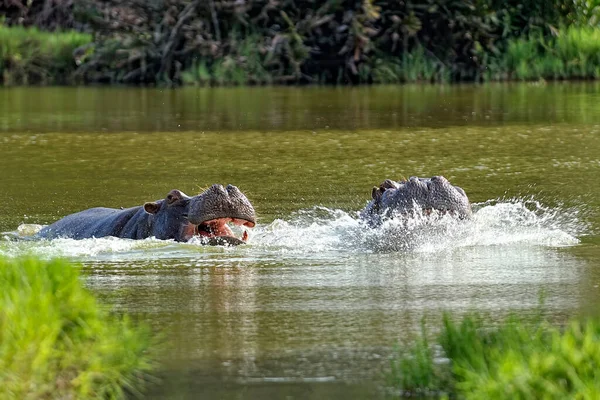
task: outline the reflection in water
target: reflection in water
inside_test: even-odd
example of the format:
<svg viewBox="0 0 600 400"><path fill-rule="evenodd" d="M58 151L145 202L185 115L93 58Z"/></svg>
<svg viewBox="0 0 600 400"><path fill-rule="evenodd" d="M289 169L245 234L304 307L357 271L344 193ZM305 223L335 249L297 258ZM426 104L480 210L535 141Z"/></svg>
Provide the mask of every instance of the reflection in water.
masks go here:
<svg viewBox="0 0 600 400"><path fill-rule="evenodd" d="M279 257L260 256L261 263L248 262L250 249L222 253L210 262L204 257L176 260L165 266L152 262L118 263L91 265L89 286L118 308L143 315L157 327L166 327L168 354L164 373L171 378L178 376L183 382L172 381L156 395L158 399L168 391L194 393L198 390L231 391L236 387L248 385L280 379L313 385L312 380L327 379L346 384L366 382L379 385L394 340L408 338L417 328L423 315L437 324L441 310L451 310L458 314L474 309L492 313L496 319L513 309L528 314L538 305L539 290L544 289L547 295L546 310L552 317L562 319L576 309L586 294L579 292L585 263L566 252L522 244L476 247L441 253L404 253L340 254L335 258L317 253L303 258L283 252Z"/></svg>
<svg viewBox="0 0 600 400"><path fill-rule="evenodd" d="M343 130L394 129L410 127L489 126L539 123L597 123L597 108L599 83L553 83L545 85L503 83L483 85L416 85L326 88L316 87L293 89L281 87L227 88L184 88L177 91L151 88L5 88L0 91L0 132L138 132L161 131L166 132L189 131L230 131Z"/></svg>
<svg viewBox="0 0 600 400"><path fill-rule="evenodd" d="M425 315L437 324L441 310L451 310L459 314L471 309L492 312L497 319L510 310L519 310L525 314L536 308L540 289L547 293L546 311L555 318L576 309L586 294L578 292L586 265L568 253L537 246L522 244L463 248L459 251L431 253L379 253L355 255L341 253L334 257L317 253L301 258L284 252L279 256L256 256L251 248L201 254L181 260L172 260L166 265L154 261L88 263L90 274L88 285L118 309L140 314L167 335L168 354L163 371L169 377L167 386L155 394L159 398L167 393L194 393L198 390L234 392L236 387L248 385L280 379L313 386L319 378L345 384L361 382L381 383L381 371L386 367L391 345L397 339L405 339L418 328L421 317ZM262 261L248 261L253 255Z"/></svg>

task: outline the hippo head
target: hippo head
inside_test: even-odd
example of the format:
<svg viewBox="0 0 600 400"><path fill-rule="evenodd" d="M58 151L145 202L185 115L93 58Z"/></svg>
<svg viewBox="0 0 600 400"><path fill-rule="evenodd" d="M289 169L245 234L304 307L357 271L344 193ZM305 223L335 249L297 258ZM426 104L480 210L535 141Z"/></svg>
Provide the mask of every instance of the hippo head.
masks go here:
<svg viewBox="0 0 600 400"><path fill-rule="evenodd" d="M225 188L220 185L215 184L199 195L190 197L178 190L172 190L164 200L144 204L144 210L148 213L153 214L153 235L158 238L173 238L178 241L186 241L195 236L200 236L209 244L241 244L248 238L245 231L241 240L235 237L227 223L254 227L256 223L256 217L254 209L247 197L235 186L229 185Z"/></svg>
<svg viewBox="0 0 600 400"><path fill-rule="evenodd" d="M362 212L361 215L368 218L376 215L380 217L389 217L395 214L405 214L415 209L422 209L427 215L435 210L442 213L449 213L464 219L471 215L471 208L468 197L463 189L457 186L453 186L444 176L435 176L431 178L412 177L408 180L397 182L387 179L378 187L374 187L372 193L372 200Z"/></svg>

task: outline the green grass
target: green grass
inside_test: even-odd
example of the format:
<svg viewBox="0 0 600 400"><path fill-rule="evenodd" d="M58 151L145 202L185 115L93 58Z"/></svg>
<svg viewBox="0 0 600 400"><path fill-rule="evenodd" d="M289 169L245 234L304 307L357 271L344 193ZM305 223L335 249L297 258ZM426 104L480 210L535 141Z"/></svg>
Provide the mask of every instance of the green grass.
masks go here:
<svg viewBox="0 0 600 400"><path fill-rule="evenodd" d="M501 67L496 66L495 70L504 70L510 78L520 80L559 79L596 79L600 77L600 28L571 26L560 29L556 37L546 38L537 33L524 38L513 39L509 41L506 51L500 62Z"/></svg>
<svg viewBox="0 0 600 400"><path fill-rule="evenodd" d="M72 83L72 75L76 68L76 63L73 53L75 49L92 42L92 35L73 31L59 32L49 32L41 31L35 28L26 28L19 26L3 26L0 20L0 81L6 85Z"/></svg>
<svg viewBox="0 0 600 400"><path fill-rule="evenodd" d="M232 45L232 53L217 60L210 65L204 60L196 60L191 67L182 72L182 80L184 84L203 85L207 85L211 84L232 86L254 84L269 84L273 82L273 77L267 67L269 61L263 51L261 51L261 37L257 35L250 35L242 39L236 40L234 45Z"/></svg>
<svg viewBox="0 0 600 400"><path fill-rule="evenodd" d="M135 327L127 317L118 318L110 315L97 303L93 295L81 285L79 268L63 261L38 261L31 259L17 260L0 260L0 398L29 399L46 398L93 399L122 398L129 394L138 394L153 366L152 359L148 352L152 344L149 328Z"/></svg>
<svg viewBox="0 0 600 400"><path fill-rule="evenodd" d="M423 47L419 46L402 57L395 58L387 57L376 57L372 68L369 68L369 72L372 76L373 82L381 84L410 83L424 82L429 83L446 83L451 80L449 68L431 54L427 54Z"/></svg>
<svg viewBox="0 0 600 400"><path fill-rule="evenodd" d="M439 366L434 363L435 354L435 350L430 344L426 327L423 322L421 329L421 336L410 346L403 347L397 346L395 351L397 355L391 362L391 370L388 377L390 386L400 390L402 394L434 397L439 394L444 390L448 390L451 384L449 380L449 371Z"/></svg>
<svg viewBox="0 0 600 400"><path fill-rule="evenodd" d="M161 65L162 43L154 43L152 31L130 35L116 32L107 40L101 40L101 31L94 35L75 31L51 32L19 26L5 26L0 17L0 84L8 85L31 84L69 84L82 82L141 83L181 83L191 85L241 85L301 83L373 83L388 84L422 82L431 83L445 83L453 81L600 79L600 28L597 23L600 13L599 0L589 1L577 0L572 14L566 19L544 22L532 17L523 36L513 37L517 32L508 26L484 27L476 16L462 16L460 25L473 18L472 23L456 29L467 29L460 38L472 33L467 30L479 25L482 36L463 46L464 39L456 40L456 48L439 47L441 39L418 34L430 11L424 13L415 32L415 45L405 52L390 51L388 34L399 27L389 27L377 40L378 35L367 38L367 25L357 19L350 29L339 30L340 36L321 35L321 30L329 31L323 21L296 21L283 10L270 16L279 28L276 33L262 26L232 25L222 41L216 41L211 52L186 51L169 70L178 71L172 76L165 72L154 71ZM352 43L357 46L353 71L348 70L349 50L340 53L339 44L344 49ZM503 18L491 17L485 20L495 26ZM380 14L398 16L394 7ZM557 30L548 28L559 24L568 24ZM387 18L381 21L385 26L394 18ZM74 51L78 49L79 60L74 59ZM525 11L511 10L520 14ZM340 27L347 28L345 21ZM334 65L339 64L336 74Z"/></svg>
<svg viewBox="0 0 600 400"><path fill-rule="evenodd" d="M600 323L596 320L574 321L562 329L554 327L540 317L533 320L527 320L513 316L491 328L479 314L470 314L458 322L448 315L444 315L442 328L435 347L431 347L427 339L428 334L425 329L413 345L397 352L397 356L392 360L388 383L402 395L426 395L436 397L452 397L464 399L600 399ZM436 360L433 352L437 348L440 354Z"/></svg>
<svg viewBox="0 0 600 400"><path fill-rule="evenodd" d="M525 37L509 39L504 50L497 54L487 53L481 50L478 56L482 59L483 71L476 77L477 81L533 80L594 79L600 78L600 28L587 26L568 26L560 29L555 36L547 37L538 32ZM421 82L446 83L452 80L450 68L419 46L401 57L393 58L384 56L376 57L371 65L361 65L362 81L370 81L387 84Z"/></svg>

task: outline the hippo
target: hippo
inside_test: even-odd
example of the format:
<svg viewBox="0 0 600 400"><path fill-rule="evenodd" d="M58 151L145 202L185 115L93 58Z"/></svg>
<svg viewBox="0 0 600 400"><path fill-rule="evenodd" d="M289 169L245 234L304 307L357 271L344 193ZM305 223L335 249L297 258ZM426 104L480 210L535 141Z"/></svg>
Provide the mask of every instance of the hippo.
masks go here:
<svg viewBox="0 0 600 400"><path fill-rule="evenodd" d="M380 186L372 188L372 199L360 213L360 217L373 227L379 226L383 220L399 215L406 215L415 210L422 210L427 215L431 214L434 210L440 213L448 213L463 219L471 216L472 212L468 197L463 189L457 186L453 186L444 176L436 176L429 178L411 177L407 180L397 182L387 178Z"/></svg>
<svg viewBox="0 0 600 400"><path fill-rule="evenodd" d="M110 236L131 239L142 239L150 237L166 240L171 239L184 243L195 236L199 236L202 243L214 245L231 244L235 245L243 243L248 239L245 230L242 239L236 238L227 223L252 227L256 224L255 210L249 200L237 187L229 185L225 188L221 185L215 184L199 195L191 197L176 189L170 191L165 199L146 203L140 206L123 209L97 207L71 214L41 229L34 237L39 238L70 238L74 239L95 238Z"/></svg>

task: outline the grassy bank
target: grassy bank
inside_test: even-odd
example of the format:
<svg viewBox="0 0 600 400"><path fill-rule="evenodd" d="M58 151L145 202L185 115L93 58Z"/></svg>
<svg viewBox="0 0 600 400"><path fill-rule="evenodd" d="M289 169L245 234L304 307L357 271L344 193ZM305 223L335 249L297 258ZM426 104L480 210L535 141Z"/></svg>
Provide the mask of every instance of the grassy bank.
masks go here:
<svg viewBox="0 0 600 400"><path fill-rule="evenodd" d="M546 37L539 34L533 34L523 38L519 38L510 40L506 50L501 57L489 60L484 78L488 80L537 80L542 79L551 80L574 79L600 79L600 28L571 26L560 29L554 36Z"/></svg>
<svg viewBox="0 0 600 400"><path fill-rule="evenodd" d="M81 284L79 268L62 261L43 262L30 260L0 260L0 398L22 399L27 398L123 398L128 393L137 393L143 385L146 373L151 369L152 365L148 351L151 345L149 329L141 327L134 327L130 320L111 316L101 308L94 298Z"/></svg>
<svg viewBox="0 0 600 400"><path fill-rule="evenodd" d="M505 49L498 53L481 53L481 68L472 79L477 82L526 80L527 81L596 79L600 78L600 28L570 26L554 31L554 35L546 36L537 32L522 38L515 38L508 40ZM409 83L451 83L456 66L442 60L420 45L398 57L379 52L358 67L358 83L394 84ZM253 41L260 38L250 37L239 43L236 56L229 56L211 65L204 61L184 71L182 75L184 84L207 85L236 85L281 83L277 76L269 72L268 60L262 58L258 50L260 43ZM343 73L334 83L343 84ZM319 83L328 81L315 76L314 81Z"/></svg>
<svg viewBox="0 0 600 400"><path fill-rule="evenodd" d="M596 79L600 78L600 28L570 26L557 31L555 36L545 36L539 33L509 40L504 51L498 54L482 53L482 67L473 80L480 81ZM49 33L30 28L0 26L0 81L5 85L40 84L73 84L84 81L83 75L90 74L89 65L79 74L73 51L91 42L91 35L74 32ZM195 60L190 67L181 72L181 83L187 85L257 85L294 83L288 76L281 77L271 69L269 54L261 54L262 38L255 34L238 41L232 53L217 60L209 58ZM357 68L357 83L393 84L398 83L448 83L456 80L453 76L456 66L441 60L420 45L404 54L396 57L378 51ZM332 80L321 76L313 76L312 83L326 83ZM114 65L113 76L118 77L126 73ZM341 72L333 83L344 84L344 76ZM90 48L88 57L94 57L94 51Z"/></svg>
<svg viewBox="0 0 600 400"><path fill-rule="evenodd" d="M600 78L600 28L568 26L554 31L553 35L545 36L538 32L523 37L508 40L505 49L499 53L481 53L482 63L481 70L474 79L477 82L522 80L526 81L549 80L567 80L596 79ZM384 57L375 59L372 64L362 66L366 80L381 84L422 82L441 83L448 83L452 81L452 65L447 65L422 47L418 47L401 57L395 58Z"/></svg>
<svg viewBox="0 0 600 400"><path fill-rule="evenodd" d="M487 0L474 1L454 0L409 0L398 2L379 0L347 0L333 1L293 0L276 4L259 0L232 2L228 0L173 0L169 2L142 2L130 0L83 0L75 2L11 2L0 5L0 14L4 13L7 26L35 26L52 31L73 29L94 34L93 48L81 58L77 73L85 82L164 85L193 84L229 85L258 84L349 84L366 83L476 81L493 78L487 71L491 65L509 67L503 60L509 42L538 35L549 40L559 26L595 26L600 9L598 1L568 0L511 0L507 1ZM500 69L495 76L510 76L512 72Z"/></svg>
<svg viewBox="0 0 600 400"><path fill-rule="evenodd" d="M92 35L73 31L59 32L51 32L41 31L36 28L27 28L20 26L9 27L1 24L0 19L0 82L5 85L42 84L69 84L76 83L73 74L77 67L73 53L76 48L92 42Z"/></svg>
<svg viewBox="0 0 600 400"><path fill-rule="evenodd" d="M175 0L157 3L128 0L82 0L77 2L14 2L0 5L0 15L4 15L6 26L0 26L0 76L4 84L25 84L88 83L154 85L352 84L423 82L477 82L493 80L576 79L597 79L600 69L598 50L600 2L577 0L512 0L508 1L418 0L391 2L380 0L346 0L321 2L294 0L275 5L261 0L233 2L226 0ZM72 53L76 48L78 55L78 66Z"/></svg>
<svg viewBox="0 0 600 400"><path fill-rule="evenodd" d="M467 399L587 399L600 398L600 376L597 372L600 367L600 322L591 320L571 322L564 330L553 327L541 318L530 321L513 316L498 325L491 326L479 315L471 313L458 322L446 314L443 320L443 325L434 347L428 340L428 333L425 328L416 343L405 351L399 350L397 357L392 361L389 383L402 395L428 395L434 397L448 396Z"/></svg>

